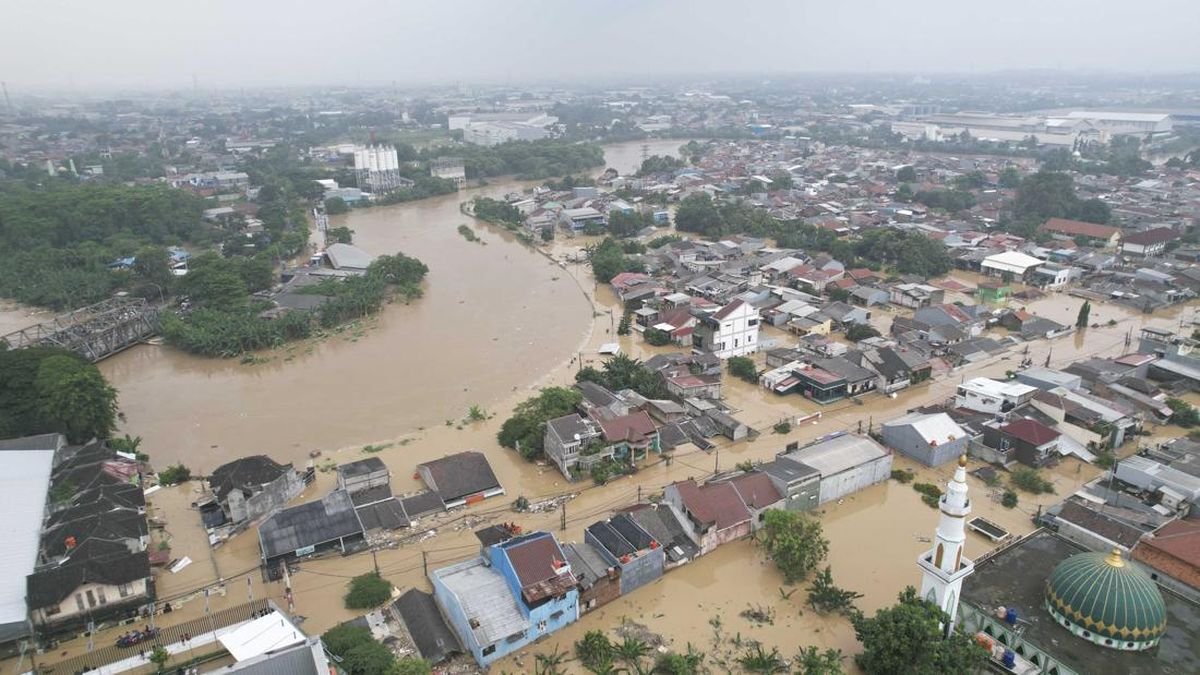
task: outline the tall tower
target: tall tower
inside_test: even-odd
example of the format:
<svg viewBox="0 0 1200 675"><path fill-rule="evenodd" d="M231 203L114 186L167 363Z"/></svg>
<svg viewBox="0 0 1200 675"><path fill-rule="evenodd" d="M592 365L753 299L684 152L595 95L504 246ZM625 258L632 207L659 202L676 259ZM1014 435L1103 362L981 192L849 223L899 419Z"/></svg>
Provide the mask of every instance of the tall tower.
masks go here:
<svg viewBox="0 0 1200 675"><path fill-rule="evenodd" d="M973 561L963 556L966 536L966 518L970 511L970 502L967 496L966 471L967 455L961 455L953 478L948 484L946 492L939 500L939 521L935 534L933 547L917 558L923 574L920 595L941 607L950 616L950 623L942 628L948 633L955 621L963 580L974 571Z"/></svg>

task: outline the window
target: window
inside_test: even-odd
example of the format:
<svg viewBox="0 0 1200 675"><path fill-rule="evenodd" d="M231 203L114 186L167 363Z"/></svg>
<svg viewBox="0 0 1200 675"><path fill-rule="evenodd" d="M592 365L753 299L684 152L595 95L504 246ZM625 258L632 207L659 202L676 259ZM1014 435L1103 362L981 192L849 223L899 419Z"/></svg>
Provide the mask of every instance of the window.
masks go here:
<svg viewBox="0 0 1200 675"><path fill-rule="evenodd" d="M1092 637L1090 632L1085 630L1084 629L1083 633L1083 637L1087 638L1091 638Z"/></svg>
<svg viewBox="0 0 1200 675"><path fill-rule="evenodd" d="M86 595L88 603L89 608L96 606L96 601L95 596L92 590L87 590Z"/></svg>
<svg viewBox="0 0 1200 675"><path fill-rule="evenodd" d="M101 588L97 588L97 594L99 601L99 605L106 605L106 598L103 587L99 587Z"/></svg>
<svg viewBox="0 0 1200 675"><path fill-rule="evenodd" d="M487 656L492 654L497 650L494 644L483 648L481 652L483 656Z"/></svg>
<svg viewBox="0 0 1200 675"><path fill-rule="evenodd" d="M82 594L76 592L75 597L78 611L84 611L86 607L85 606Z"/></svg>
<svg viewBox="0 0 1200 675"><path fill-rule="evenodd" d="M748 320L747 325L752 327L758 325L758 319L752 319Z"/></svg>
<svg viewBox="0 0 1200 675"><path fill-rule="evenodd" d="M547 620L542 620L537 623L537 631L542 632L546 630L547 626Z"/></svg>
<svg viewBox="0 0 1200 675"><path fill-rule="evenodd" d="M1108 646L1112 646L1112 640L1110 639L1106 639L1105 641L1105 645Z"/></svg>
<svg viewBox="0 0 1200 675"><path fill-rule="evenodd" d="M61 609L59 605L53 605L45 609L45 615L50 616L56 615L60 613Z"/></svg>
<svg viewBox="0 0 1200 675"><path fill-rule="evenodd" d="M560 610L555 612L550 616L551 620L557 620L561 618L563 616L564 612Z"/></svg>
<svg viewBox="0 0 1200 675"><path fill-rule="evenodd" d="M132 593L132 585L127 583L118 585L118 590L119 594L122 598L126 597Z"/></svg>

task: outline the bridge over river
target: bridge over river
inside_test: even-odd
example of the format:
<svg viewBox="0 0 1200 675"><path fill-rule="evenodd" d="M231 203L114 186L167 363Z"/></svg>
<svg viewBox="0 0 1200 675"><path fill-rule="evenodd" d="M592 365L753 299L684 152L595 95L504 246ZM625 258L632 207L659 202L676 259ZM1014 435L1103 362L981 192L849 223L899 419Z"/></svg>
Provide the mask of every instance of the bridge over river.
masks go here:
<svg viewBox="0 0 1200 675"><path fill-rule="evenodd" d="M141 298L115 297L96 304L80 308L42 323L1 336L0 341L12 349L31 347L57 347L74 352L94 363L139 343L160 331L159 308Z"/></svg>

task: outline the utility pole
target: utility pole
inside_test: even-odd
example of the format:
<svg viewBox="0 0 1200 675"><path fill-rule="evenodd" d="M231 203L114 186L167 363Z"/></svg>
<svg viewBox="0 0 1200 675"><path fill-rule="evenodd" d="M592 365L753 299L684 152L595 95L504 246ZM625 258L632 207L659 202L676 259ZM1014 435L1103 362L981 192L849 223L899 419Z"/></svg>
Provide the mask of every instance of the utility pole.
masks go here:
<svg viewBox="0 0 1200 675"><path fill-rule="evenodd" d="M640 504L642 500L642 487L640 483L637 487L637 499L636 504Z"/></svg>
<svg viewBox="0 0 1200 675"><path fill-rule="evenodd" d="M714 476L719 473L719 447L716 447L714 453Z"/></svg>
<svg viewBox="0 0 1200 675"><path fill-rule="evenodd" d="M857 422L857 432L860 436L862 433L862 425L861 420L860 418Z"/></svg>
<svg viewBox="0 0 1200 675"><path fill-rule="evenodd" d="M373 545L370 549L373 561L374 573L378 576L380 575L380 571L376 554L376 549Z"/></svg>
<svg viewBox="0 0 1200 675"><path fill-rule="evenodd" d="M428 562L427 551L422 550L422 562L424 575L428 578Z"/></svg>
<svg viewBox="0 0 1200 675"><path fill-rule="evenodd" d="M566 502L564 501L560 506L560 531L565 531L567 526Z"/></svg>

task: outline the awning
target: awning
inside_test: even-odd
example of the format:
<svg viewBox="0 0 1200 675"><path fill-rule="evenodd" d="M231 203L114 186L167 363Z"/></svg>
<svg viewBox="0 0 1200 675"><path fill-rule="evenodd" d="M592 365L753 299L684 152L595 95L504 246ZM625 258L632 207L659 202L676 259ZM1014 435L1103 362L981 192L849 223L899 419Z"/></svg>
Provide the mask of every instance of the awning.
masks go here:
<svg viewBox="0 0 1200 675"><path fill-rule="evenodd" d="M263 617L258 618L240 626L234 630L219 636L219 640L223 647L239 662L285 647L301 643L307 637L281 613L276 611Z"/></svg>

